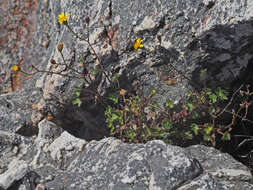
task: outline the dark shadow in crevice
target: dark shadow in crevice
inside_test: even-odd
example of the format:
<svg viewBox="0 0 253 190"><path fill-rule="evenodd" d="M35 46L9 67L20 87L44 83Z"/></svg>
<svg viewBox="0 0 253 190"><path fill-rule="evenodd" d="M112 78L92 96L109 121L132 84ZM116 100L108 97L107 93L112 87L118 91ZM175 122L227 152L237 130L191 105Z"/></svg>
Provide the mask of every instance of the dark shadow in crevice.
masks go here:
<svg viewBox="0 0 253 190"><path fill-rule="evenodd" d="M17 134L27 137L37 136L39 131L38 127L32 126L32 124L28 125L27 126L26 124L21 126L14 132Z"/></svg>
<svg viewBox="0 0 253 190"><path fill-rule="evenodd" d="M253 93L253 23L253 19L246 22L238 22L237 24L229 25L219 25L214 27L192 41L187 47L185 55L188 65L194 65L195 69L192 74L192 80L193 82L203 86L203 81L200 77L200 71L203 69L207 69L206 86L214 90L216 90L218 86L230 92L230 98L235 91L242 85L250 85L249 89ZM242 120L241 118L237 118L235 123L232 127L231 136L231 141L226 141L217 140L216 148L222 151L231 154L236 159L242 162L253 171L253 127L252 129L253 124ZM239 109L242 98L239 93L234 99L231 106L229 107L230 111ZM224 114L224 116L220 117L218 122L223 123L225 126L231 122L232 118L232 114ZM253 105L251 105L248 110L247 119L253 121ZM252 140L239 147L239 144L248 139L250 136ZM240 115L244 115L245 111L241 111ZM253 97L251 97L249 101L253 101ZM240 135L242 137L236 137Z"/></svg>
<svg viewBox="0 0 253 190"><path fill-rule="evenodd" d="M229 90L231 82L232 82L238 78L242 70L243 70L247 67L248 61L253 55L253 29L253 19L249 20L249 21L231 25L218 25L207 31L202 35L196 38L187 46L185 55L188 65L196 65L193 67L197 68L193 71L192 80L196 83L202 85L202 81L200 77L200 69L207 69L206 84L209 87L213 89L217 88L219 86L228 90Z"/></svg>
<svg viewBox="0 0 253 190"><path fill-rule="evenodd" d="M55 115L53 115L53 119L52 121L58 125L60 127L67 131L74 136L78 138L84 139L88 141L93 140L99 140L109 135L109 131L106 127L104 111L105 110L103 106L99 104L95 104L96 103L91 100L90 102L86 101L85 100L79 108L77 105L73 105L72 102L67 103L60 107L58 107Z"/></svg>
<svg viewBox="0 0 253 190"><path fill-rule="evenodd" d="M246 120L242 120L241 118L237 118L231 132L231 137L232 137L230 141L220 141L217 148L232 155L236 159L240 161L250 168L253 175L253 124ZM249 85L248 87L250 92L253 92L253 57L249 61L248 66L243 70L241 72L238 78L234 80L231 86L232 91L234 91L242 85ZM243 97L239 94L234 98L233 105L236 111L240 108L240 102L243 102ZM251 104L247 111L247 119L253 122L253 105ZM241 109L243 110L238 114L244 117L245 113L245 109ZM253 103L253 95L246 101ZM242 90L245 91L247 90L245 86Z"/></svg>

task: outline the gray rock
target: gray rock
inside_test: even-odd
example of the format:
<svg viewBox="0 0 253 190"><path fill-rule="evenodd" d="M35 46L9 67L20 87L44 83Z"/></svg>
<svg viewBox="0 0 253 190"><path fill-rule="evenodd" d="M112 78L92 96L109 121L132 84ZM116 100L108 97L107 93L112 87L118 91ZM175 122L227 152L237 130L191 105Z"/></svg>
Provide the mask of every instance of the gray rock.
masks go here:
<svg viewBox="0 0 253 190"><path fill-rule="evenodd" d="M83 71L79 66L82 57L89 62L91 67L95 67L98 63L85 42L74 37L68 29L58 23L58 14L64 11L72 16L68 21L74 31L79 33L84 39L87 35L84 18L88 15L90 19L90 40L101 59L109 80L116 74L120 74L119 83L130 92L138 81L146 93L151 89L157 89L157 95L153 98L162 106L167 98L177 102L185 97L187 91L200 82L199 75L201 69L208 68L206 80L211 87L221 86L225 87L236 86L236 78L240 77L240 73L245 74L245 80L252 75L246 71L252 56L252 47L253 30L252 26L253 4L251 0L232 1L228 0L213 1L209 0L183 1L185 0L169 1L164 0L156 1L147 0L131 1L120 0L52 1L40 1L34 4L25 16L32 21L35 31L33 35L26 29L27 33L18 44L18 48L13 48L18 37L14 35L13 39L0 53L1 63L0 80L7 83L0 91L13 87L10 81L11 75L9 69L14 64L22 63L24 68L31 72L30 64L34 64L37 68L55 71L65 70L61 65L54 69L48 59L52 58L59 62L63 61L56 47L59 42L65 42L63 53L68 64L73 64L78 71ZM97 105L84 104L79 110L70 106L74 93L74 87L86 85L90 89L96 88L102 96L110 92L110 84L104 75L98 75L95 84L89 86L82 80L69 78L54 74L36 74L29 82L21 81L26 88L19 92L14 92L0 96L0 154L1 188L10 188L16 179L22 181L22 188L33 189L36 185L54 189L160 189L253 189L252 177L248 169L231 157L216 150L201 146L193 146L186 149L166 144L161 141L152 141L145 144L125 144L113 138L108 138L86 144L86 141L78 139L65 132L60 135L61 131L56 129L56 125L46 120L41 121L48 113L52 114L58 127L69 125L66 130L74 126L74 136L83 137L88 133L96 134L103 125L102 108ZM3 19L1 26L12 24L12 28L17 28L25 13L21 12L10 24L8 19ZM143 37L145 49L133 52L133 43L139 37ZM172 86L162 80L163 76L174 79L183 73L187 78L177 79L176 85ZM41 180L31 185L25 182L29 178L28 165L35 177ZM38 129L32 128L39 123L39 134L35 141L29 137L37 134ZM8 7L0 11L0 15L10 12ZM61 73L76 76L70 69ZM5 34L7 28L2 28L0 34ZM94 131L85 129L91 129L94 124ZM35 86L43 91L35 90ZM13 134L14 132L27 137ZM9 4L15 7L17 3ZM22 6L28 6L25 2Z"/></svg>
<svg viewBox="0 0 253 190"><path fill-rule="evenodd" d="M19 180L19 184L21 188L38 187L57 189L63 188L72 189L157 189L196 189L200 190L205 189L234 189L232 190L240 189L247 190L253 188L252 177L248 169L240 163L236 161L230 156L212 148L199 145L183 148L166 144L158 140L151 141L145 144L126 144L114 138L108 138L98 141L92 141L88 143L69 134L65 131L59 136L54 124L45 120L40 122L39 127L39 134L34 143L37 151L30 154L21 150L17 157L22 158L29 168L20 173L20 178L16 176L15 172L9 174L11 163L6 163L7 169L1 175L12 179ZM3 188L8 188L15 185L14 180L7 184ZM1 161L7 160L9 153L5 157L1 156ZM9 149L6 147L3 152L6 153ZM55 135L49 135L50 130ZM29 157L24 155L31 155Z"/></svg>
<svg viewBox="0 0 253 190"><path fill-rule="evenodd" d="M17 158L22 160L26 160L28 162L32 161L33 157L36 153L37 151L35 147L34 146L34 141L32 138L26 137L21 136L13 133L11 133L0 131L0 162L2 163L3 167L4 168L5 168L9 165L12 160Z"/></svg>
<svg viewBox="0 0 253 190"><path fill-rule="evenodd" d="M38 135L36 139L36 141L43 141L50 142L52 143L56 138L60 136L63 131L63 130L56 125L52 122L45 119L38 124L38 126L39 130Z"/></svg>
<svg viewBox="0 0 253 190"><path fill-rule="evenodd" d="M49 165L38 167L34 170L42 178L41 182L45 188L51 188L55 189L59 188L76 189L168 189L177 189L184 190L188 189L203 190L208 190L249 189L253 189L253 183L249 181L250 175L249 170L245 167L226 154L220 153L219 151L212 148L201 146L193 146L185 149L178 147L166 144L161 141L151 141L145 144L126 144L113 138L107 138L100 141L92 141L85 146L82 153L77 156L72 149L72 156L68 157L73 162L62 170L57 169ZM238 168L234 168L234 172L227 172L226 177L219 177L211 170L206 168L209 159L213 167L223 167L224 171L232 163L237 164ZM244 173L247 179L240 177L235 178L234 174L235 173ZM199 151L200 156L196 157L197 148L205 151ZM66 134L55 141L63 141ZM216 159L216 166L213 160L218 155L219 163ZM213 157L207 159L211 152L213 153ZM57 158L57 154L53 154L53 157ZM207 157L206 161L200 157ZM62 166L67 164L57 163ZM60 159L64 160L64 155Z"/></svg>
<svg viewBox="0 0 253 190"><path fill-rule="evenodd" d="M28 165L25 161L21 160L15 160L17 159L13 160L11 160L13 161L9 164L8 169L5 173L1 174L0 175L0 187L6 189L15 181L17 181L24 177L26 173L28 170Z"/></svg>
<svg viewBox="0 0 253 190"><path fill-rule="evenodd" d="M191 158L182 148L169 145L167 145L161 141L153 141L146 144L132 145L125 144L120 141L113 138L107 138L100 141L93 141L86 145L83 152L73 166L65 171L54 171L54 173L50 172L50 174L54 176L54 180L43 184L47 187L52 188L59 188L61 185L69 189L149 189L173 189L179 186L186 181L191 180L198 176L203 171L197 160ZM44 167L35 170L38 174L42 176L49 172L44 171ZM60 181L64 181L64 177L67 179L64 184L59 184Z"/></svg>
<svg viewBox="0 0 253 190"><path fill-rule="evenodd" d="M241 182L244 182L245 188L241 188L244 186L240 186L240 189L248 189L247 187L247 183L252 183L253 181L252 175L249 169L241 163L237 161L230 155L226 153L222 153L214 148L208 147L201 145L196 145L185 148L187 149L192 156L198 160L201 164L204 170L210 174L217 179L228 185L231 189L239 189L238 184L242 185ZM230 182L225 182L228 181Z"/></svg>
<svg viewBox="0 0 253 190"><path fill-rule="evenodd" d="M208 147L201 145L195 145L186 148L193 157L200 161L200 162L204 169L205 170L209 173L218 178L228 178L231 180L240 180L247 181L252 180L252 176L249 169L245 166L239 162L238 162L230 155L226 153L222 153L216 149L212 148L213 147Z"/></svg>
<svg viewBox="0 0 253 190"><path fill-rule="evenodd" d="M13 73L11 67L14 65L20 65L25 70L30 73L32 72L31 65L33 65L40 69L46 69L46 64L50 58L49 55L56 45L56 39L58 31L56 22L57 17L54 13L50 12L50 8L48 5L48 1L40 0L32 3L28 1L21 3L17 1L8 1L0 5L0 16L5 19L0 20L0 61L0 94L22 89L27 87L27 90L34 88L35 82L42 75L37 74L32 77L27 77L22 74Z"/></svg>
<svg viewBox="0 0 253 190"><path fill-rule="evenodd" d="M127 2L123 0L111 1L88 1L75 1L75 3L64 1L60 4L56 1L50 1L47 8L51 10L52 17L57 22L57 15L63 11L72 15L68 22L74 31L80 34L83 38L87 37L86 26L84 19L88 14L90 21L90 40L101 59L107 75L111 79L114 74L119 74L121 86L132 92L137 83L144 88L144 94L148 93L150 89L157 89L157 94L152 98L162 107L167 99L171 99L176 103L186 96L188 89L197 88L203 84L199 77L201 69L208 68L206 80L209 87L216 88L220 86L227 90L231 87L237 88L235 79L239 78L241 73L250 77L246 72L246 68L251 57L251 40L253 36L253 30L250 19L252 15L252 3L248 3L248 0L238 1L223 0L218 2L198 0L194 1L148 1L144 0ZM71 102L74 92L74 86L87 85L84 80L73 80L57 75L44 74L37 82L37 87L43 88L43 99L41 103L42 110L51 112L55 115L63 109L58 107L64 102ZM99 63L94 58L87 43L74 37L68 29L62 25L54 24L55 29L59 30L55 42L63 41L65 45L62 53L76 69L82 69L78 66L82 57L89 61L92 68ZM100 83L94 85L102 95L106 94L110 85L103 75ZM145 49L133 52L133 43L139 37L143 37ZM62 63L62 58L54 47L48 56ZM177 79L176 85L168 85L168 80ZM83 120L92 120L86 116L79 125L86 128ZM75 74L70 71L65 71L64 74ZM48 61L47 69L52 67ZM64 69L60 67L53 71ZM180 75L185 74L187 79ZM59 126L64 125L58 121ZM161 78L168 77L165 81ZM82 109L87 110L86 105ZM76 124L80 122L75 119Z"/></svg>
<svg viewBox="0 0 253 190"><path fill-rule="evenodd" d="M7 131L11 133L15 132L19 134L21 134L25 136L32 136L36 134L37 132L37 128L33 126L33 123L31 118L32 112L32 105L37 103L39 101L40 95L40 91L35 89L31 89L27 90L23 90L19 92L15 92L1 95L0 98L0 130L5 131Z"/></svg>
<svg viewBox="0 0 253 190"><path fill-rule="evenodd" d="M181 187L177 189L180 190L226 190L230 189L229 187L223 184L216 181L210 174L206 174L204 173L187 184L186 184Z"/></svg>

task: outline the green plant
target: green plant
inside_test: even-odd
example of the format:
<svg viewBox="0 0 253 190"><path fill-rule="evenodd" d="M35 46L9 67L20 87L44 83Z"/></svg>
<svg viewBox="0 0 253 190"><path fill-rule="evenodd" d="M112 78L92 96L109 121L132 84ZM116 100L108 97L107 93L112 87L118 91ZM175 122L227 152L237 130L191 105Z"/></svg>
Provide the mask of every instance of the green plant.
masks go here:
<svg viewBox="0 0 253 190"><path fill-rule="evenodd" d="M72 102L73 105L78 105L76 106L80 107L82 103L82 99L81 101L80 97L82 90L82 88L80 87L76 87L75 92L76 97L74 99Z"/></svg>

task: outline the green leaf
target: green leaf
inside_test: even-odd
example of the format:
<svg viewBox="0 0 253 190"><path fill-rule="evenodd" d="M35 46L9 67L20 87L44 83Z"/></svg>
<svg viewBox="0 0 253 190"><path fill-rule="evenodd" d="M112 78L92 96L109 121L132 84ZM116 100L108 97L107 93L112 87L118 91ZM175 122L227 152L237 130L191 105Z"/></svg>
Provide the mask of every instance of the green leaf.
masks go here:
<svg viewBox="0 0 253 190"><path fill-rule="evenodd" d="M215 113L216 110L215 109L212 105L209 109L209 113L211 114Z"/></svg>
<svg viewBox="0 0 253 190"><path fill-rule="evenodd" d="M123 125L124 124L123 117L123 112L121 112L119 118L118 118L120 125Z"/></svg>
<svg viewBox="0 0 253 190"><path fill-rule="evenodd" d="M109 106L106 108L105 115L109 116L110 114L111 116L112 111L112 107L110 106Z"/></svg>
<svg viewBox="0 0 253 190"><path fill-rule="evenodd" d="M197 111L194 111L193 114L192 118L195 119L196 119L200 116L199 115Z"/></svg>
<svg viewBox="0 0 253 190"><path fill-rule="evenodd" d="M79 98L75 98L72 102L73 105L76 105L76 103L78 107L80 107L82 103L81 99Z"/></svg>
<svg viewBox="0 0 253 190"><path fill-rule="evenodd" d="M227 96L228 93L224 90L223 90L219 87L216 93L217 93L218 97L222 100L227 100L228 99Z"/></svg>
<svg viewBox="0 0 253 190"><path fill-rule="evenodd" d="M132 140L138 135L136 133L132 131L129 131L126 133L126 137L132 139Z"/></svg>
<svg viewBox="0 0 253 190"><path fill-rule="evenodd" d="M193 131L195 135L198 135L199 127L197 124L194 123L190 126L192 127L192 131Z"/></svg>
<svg viewBox="0 0 253 190"><path fill-rule="evenodd" d="M118 103L118 95L116 94L112 94L107 98L113 101L115 105L116 104Z"/></svg>
<svg viewBox="0 0 253 190"><path fill-rule="evenodd" d="M191 140L193 136L192 135L190 131L187 131L185 132L186 138Z"/></svg>
<svg viewBox="0 0 253 190"><path fill-rule="evenodd" d="M211 124L207 124L209 125L206 125L204 129L205 133L209 135L213 129L213 126Z"/></svg>
<svg viewBox="0 0 253 190"><path fill-rule="evenodd" d="M156 108L158 108L158 106L159 108L158 103L153 103L152 105Z"/></svg>
<svg viewBox="0 0 253 190"><path fill-rule="evenodd" d="M113 113L111 115L110 121L113 122L119 119L119 116L117 114Z"/></svg>
<svg viewBox="0 0 253 190"><path fill-rule="evenodd" d="M193 95L193 91L191 90L189 90L187 94L188 94L189 98L190 97Z"/></svg>
<svg viewBox="0 0 253 190"><path fill-rule="evenodd" d="M83 57L79 60L83 63L85 60L85 58Z"/></svg>
<svg viewBox="0 0 253 190"><path fill-rule="evenodd" d="M166 107L168 107L172 109L173 107L174 109L174 102L170 100L167 100L166 103Z"/></svg>
<svg viewBox="0 0 253 190"><path fill-rule="evenodd" d="M209 88L204 89L206 90L206 94L208 95L212 94L212 90Z"/></svg>
<svg viewBox="0 0 253 190"><path fill-rule="evenodd" d="M96 76L99 72L99 67L96 66L96 68L92 70L92 75Z"/></svg>
<svg viewBox="0 0 253 190"><path fill-rule="evenodd" d="M148 137L152 135L151 131L150 130L148 126L147 128L146 126L145 131Z"/></svg>
<svg viewBox="0 0 253 190"><path fill-rule="evenodd" d="M164 132L160 132L159 135L161 137L165 137L166 135L166 133Z"/></svg>
<svg viewBox="0 0 253 190"><path fill-rule="evenodd" d="M187 101L186 105L190 112L192 112L194 108L194 105L192 103L188 102Z"/></svg>
<svg viewBox="0 0 253 190"><path fill-rule="evenodd" d="M134 97L137 102L140 101L140 97L137 95Z"/></svg>
<svg viewBox="0 0 253 190"><path fill-rule="evenodd" d="M119 75L117 73L115 76L114 74L113 81L118 81L119 77Z"/></svg>
<svg viewBox="0 0 253 190"><path fill-rule="evenodd" d="M202 78L206 77L207 69L202 69L200 75L201 79Z"/></svg>
<svg viewBox="0 0 253 190"><path fill-rule="evenodd" d="M168 130L170 130L172 126L172 124L170 120L168 120L163 123L163 127L167 129Z"/></svg>
<svg viewBox="0 0 253 190"><path fill-rule="evenodd" d="M230 141L231 139L230 133L229 132L225 132L222 137L222 140L225 141Z"/></svg>
<svg viewBox="0 0 253 190"><path fill-rule="evenodd" d="M75 87L75 93L77 97L79 97L81 93L82 89L81 87Z"/></svg>
<svg viewBox="0 0 253 190"><path fill-rule="evenodd" d="M109 126L110 130L111 133L115 131L115 127L112 122L110 122L108 128Z"/></svg>
<svg viewBox="0 0 253 190"><path fill-rule="evenodd" d="M211 140L211 136L206 134L205 133L203 137L204 141L210 141Z"/></svg>
<svg viewBox="0 0 253 190"><path fill-rule="evenodd" d="M210 93L212 94L209 94L209 98L211 101L211 103L216 103L217 101L217 97L214 93Z"/></svg>
<svg viewBox="0 0 253 190"><path fill-rule="evenodd" d="M154 89L152 89L150 92L151 95L154 95L158 92Z"/></svg>

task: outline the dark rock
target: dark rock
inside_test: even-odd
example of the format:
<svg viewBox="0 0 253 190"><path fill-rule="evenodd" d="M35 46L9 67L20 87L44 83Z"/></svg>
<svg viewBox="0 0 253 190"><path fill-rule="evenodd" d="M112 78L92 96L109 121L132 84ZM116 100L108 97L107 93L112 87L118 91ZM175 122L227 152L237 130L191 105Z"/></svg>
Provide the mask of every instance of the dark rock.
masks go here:
<svg viewBox="0 0 253 190"><path fill-rule="evenodd" d="M37 127L33 126L33 123L31 118L32 114L32 105L35 104L39 101L40 95L41 94L39 90L33 89L25 90L23 90L18 92L14 92L6 94L1 95L0 98L0 130L5 131L12 132L10 133L15 132L21 134L25 136L30 136L36 135L38 131Z"/></svg>

